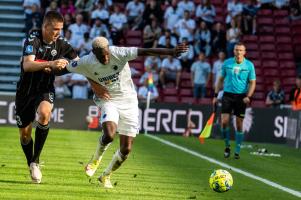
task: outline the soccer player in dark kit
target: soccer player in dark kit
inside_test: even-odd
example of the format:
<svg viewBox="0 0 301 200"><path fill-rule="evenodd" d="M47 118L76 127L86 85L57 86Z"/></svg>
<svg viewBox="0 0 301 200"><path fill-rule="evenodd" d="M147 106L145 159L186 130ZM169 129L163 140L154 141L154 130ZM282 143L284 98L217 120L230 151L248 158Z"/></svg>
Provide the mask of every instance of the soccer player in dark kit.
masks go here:
<svg viewBox="0 0 301 200"><path fill-rule="evenodd" d="M17 85L16 100L16 120L20 135L20 142L24 153L26 157L33 183L41 183L42 175L39 165L39 158L49 131L49 123L55 97L53 84L55 77L54 73L65 67L69 62L65 59L74 60L78 59L76 52L66 40L60 36L64 20L61 14L55 11L48 11L44 17L44 18L41 30L33 31L31 33L26 39L24 44L23 55L21 62L21 74ZM32 124L36 117L37 112L37 126L35 132L35 139L34 143L31 136L32 128Z"/></svg>

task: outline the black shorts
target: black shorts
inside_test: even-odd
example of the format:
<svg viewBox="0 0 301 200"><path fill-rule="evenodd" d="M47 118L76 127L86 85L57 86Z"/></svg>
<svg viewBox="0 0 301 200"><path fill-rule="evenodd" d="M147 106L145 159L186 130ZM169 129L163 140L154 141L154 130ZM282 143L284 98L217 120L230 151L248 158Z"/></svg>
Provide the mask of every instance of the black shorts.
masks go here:
<svg viewBox="0 0 301 200"><path fill-rule="evenodd" d="M222 113L227 113L232 114L232 113L238 117L244 118L246 108L246 104L243 101L243 100L246 96L246 94L236 94L232 93L224 92L222 100Z"/></svg>
<svg viewBox="0 0 301 200"><path fill-rule="evenodd" d="M16 121L19 128L23 128L27 126L32 122L35 120L36 111L39 105L42 101L47 101L52 104L53 104L55 96L53 92L48 92L50 93L42 93L34 94L27 96L16 95L15 106Z"/></svg>

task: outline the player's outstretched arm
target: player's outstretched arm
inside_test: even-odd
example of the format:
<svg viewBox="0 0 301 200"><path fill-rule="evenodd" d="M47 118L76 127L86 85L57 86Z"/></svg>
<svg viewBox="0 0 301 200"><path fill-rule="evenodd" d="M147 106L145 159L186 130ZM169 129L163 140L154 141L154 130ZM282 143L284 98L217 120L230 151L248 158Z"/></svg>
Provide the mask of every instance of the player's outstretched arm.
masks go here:
<svg viewBox="0 0 301 200"><path fill-rule="evenodd" d="M187 44L186 43L182 43L176 46L176 47L172 49L164 48L138 48L138 56L155 56L166 55L170 55L176 57L180 56L181 53L183 53L187 52L189 48Z"/></svg>
<svg viewBox="0 0 301 200"><path fill-rule="evenodd" d="M23 59L23 68L25 72L33 72L47 69L48 68L51 70L60 70L64 68L68 63L68 61L64 59L60 59L52 61L41 62L35 61L35 57L34 55L30 55L28 56L24 56Z"/></svg>

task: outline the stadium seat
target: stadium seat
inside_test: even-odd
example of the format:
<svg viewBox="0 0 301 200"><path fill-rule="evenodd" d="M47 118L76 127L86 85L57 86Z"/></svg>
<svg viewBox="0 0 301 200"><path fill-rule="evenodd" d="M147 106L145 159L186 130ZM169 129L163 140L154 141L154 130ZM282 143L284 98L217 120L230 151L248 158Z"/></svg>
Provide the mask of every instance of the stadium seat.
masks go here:
<svg viewBox="0 0 301 200"><path fill-rule="evenodd" d="M192 86L192 84L190 80L185 80L187 81L181 81L180 84L181 88L191 88Z"/></svg>
<svg viewBox="0 0 301 200"><path fill-rule="evenodd" d="M140 31L138 31L128 30L126 34L126 37L130 37L139 38L142 36L142 32Z"/></svg>
<svg viewBox="0 0 301 200"><path fill-rule="evenodd" d="M280 75L276 67L276 69L271 69L268 68L264 69L264 76L266 77L270 76L274 77L278 77Z"/></svg>
<svg viewBox="0 0 301 200"><path fill-rule="evenodd" d="M259 26L266 25L273 25L273 18L269 17L261 17L263 18L259 18L257 19L257 23Z"/></svg>
<svg viewBox="0 0 301 200"><path fill-rule="evenodd" d="M134 68L139 71L142 72L144 71L144 63L134 61L130 61L132 62L129 62L129 66Z"/></svg>
<svg viewBox="0 0 301 200"><path fill-rule="evenodd" d="M142 46L142 40L139 38L126 38L126 43L129 47L131 45L134 46Z"/></svg>
<svg viewBox="0 0 301 200"><path fill-rule="evenodd" d="M195 99L196 98L190 97L180 97L180 102L183 103L193 104L197 103Z"/></svg>
<svg viewBox="0 0 301 200"><path fill-rule="evenodd" d="M293 53L285 52L287 53L279 53L279 57L278 55L279 59L284 60L290 60L288 61L293 60L294 60L294 56Z"/></svg>
<svg viewBox="0 0 301 200"><path fill-rule="evenodd" d="M251 102L252 107L261 108L267 107L265 105L265 102L263 100L259 101L257 100L255 100Z"/></svg>
<svg viewBox="0 0 301 200"><path fill-rule="evenodd" d="M294 69L287 69L286 68L285 73L281 73L281 75L283 78L288 77L296 77L296 70Z"/></svg>
<svg viewBox="0 0 301 200"><path fill-rule="evenodd" d="M275 29L277 29L277 27L286 27L289 23L290 25L290 22L288 18L287 17L285 18L279 18L275 19L275 23L274 26L275 24Z"/></svg>
<svg viewBox="0 0 301 200"><path fill-rule="evenodd" d="M249 51L246 56L248 58L252 60L253 59L258 59L260 54L258 53L260 52L254 51Z"/></svg>
<svg viewBox="0 0 301 200"><path fill-rule="evenodd" d="M260 46L260 50L263 51L274 51L275 49L275 45L271 43L272 44L261 44Z"/></svg>
<svg viewBox="0 0 301 200"><path fill-rule="evenodd" d="M261 76L257 76L256 79L256 83L260 84L258 83L264 83L264 78Z"/></svg>
<svg viewBox="0 0 301 200"><path fill-rule="evenodd" d="M273 68L277 69L278 67L278 62L274 60L267 60L263 62L262 65L264 68Z"/></svg>
<svg viewBox="0 0 301 200"><path fill-rule="evenodd" d="M190 80L191 78L191 73L187 72L182 72L181 75L181 80Z"/></svg>
<svg viewBox="0 0 301 200"><path fill-rule="evenodd" d="M289 35L290 33L290 28L288 27L279 27L275 28L275 31L276 35Z"/></svg>
<svg viewBox="0 0 301 200"><path fill-rule="evenodd" d="M254 92L252 99L257 100L264 100L265 98L265 93L263 92L256 92L255 90L255 94Z"/></svg>
<svg viewBox="0 0 301 200"><path fill-rule="evenodd" d="M258 44L256 43L247 43L245 44L246 46L247 51L254 50L258 50Z"/></svg>
<svg viewBox="0 0 301 200"><path fill-rule="evenodd" d="M273 12L274 17L279 18L284 18L285 19L289 14L287 10L274 10L274 14Z"/></svg>
<svg viewBox="0 0 301 200"><path fill-rule="evenodd" d="M261 58L265 59L264 60L262 63L263 65L266 61L266 60L270 59L274 60L277 59L277 54L274 52L265 52L261 54Z"/></svg>
<svg viewBox="0 0 301 200"><path fill-rule="evenodd" d="M260 68L261 66L261 61L259 60L255 60L253 59L252 61L255 67L256 68Z"/></svg>
<svg viewBox="0 0 301 200"><path fill-rule="evenodd" d="M258 11L257 15L261 17L264 16L271 16L273 14L272 10L268 9L262 9Z"/></svg>
<svg viewBox="0 0 301 200"><path fill-rule="evenodd" d="M262 43L274 43L275 41L275 37L273 36L260 36L259 38L259 42Z"/></svg>
<svg viewBox="0 0 301 200"><path fill-rule="evenodd" d="M178 92L176 88L166 88L163 90L163 94L169 96L173 96L177 95Z"/></svg>
<svg viewBox="0 0 301 200"><path fill-rule="evenodd" d="M255 67L256 75L262 75L263 73L263 69L257 67L257 69L255 65Z"/></svg>
<svg viewBox="0 0 301 200"><path fill-rule="evenodd" d="M256 84L256 90L254 91L264 92L265 90L265 85L263 84Z"/></svg>
<svg viewBox="0 0 301 200"><path fill-rule="evenodd" d="M289 86L294 85L295 85L296 81L296 78L294 77L286 77L282 79L282 84L285 85L291 85Z"/></svg>
<svg viewBox="0 0 301 200"><path fill-rule="evenodd" d="M191 97L192 95L192 89L180 89L179 95L182 97L182 96L186 96Z"/></svg>
<svg viewBox="0 0 301 200"><path fill-rule="evenodd" d="M277 47L277 51L280 52L293 52L293 46L290 44L279 44L275 47Z"/></svg>
<svg viewBox="0 0 301 200"><path fill-rule="evenodd" d="M212 98L202 98L200 99L199 99L198 103L200 104L204 104L209 105L207 104L212 104Z"/></svg>
<svg viewBox="0 0 301 200"><path fill-rule="evenodd" d="M245 35L243 36L243 40L245 43L249 43L247 42L253 43L258 41L258 37L255 35Z"/></svg>
<svg viewBox="0 0 301 200"><path fill-rule="evenodd" d="M278 36L276 39L277 43L280 43L291 44L292 40L291 37L287 36Z"/></svg>
<svg viewBox="0 0 301 200"><path fill-rule="evenodd" d="M163 101L163 102L170 103L179 103L179 100L177 96L164 96Z"/></svg>
<svg viewBox="0 0 301 200"><path fill-rule="evenodd" d="M281 68L285 68L288 69L288 68L292 69L296 69L296 65L295 62L291 61L280 61L280 66Z"/></svg>

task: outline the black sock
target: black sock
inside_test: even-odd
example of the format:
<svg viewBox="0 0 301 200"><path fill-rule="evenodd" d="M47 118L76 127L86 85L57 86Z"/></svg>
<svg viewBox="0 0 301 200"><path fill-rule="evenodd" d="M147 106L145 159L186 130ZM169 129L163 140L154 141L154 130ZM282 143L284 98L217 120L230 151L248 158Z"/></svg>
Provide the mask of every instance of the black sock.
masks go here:
<svg viewBox="0 0 301 200"><path fill-rule="evenodd" d="M33 156L33 141L31 137L30 140L27 144L23 144L25 143L21 140L20 141L23 151L26 157L28 166L29 166Z"/></svg>
<svg viewBox="0 0 301 200"><path fill-rule="evenodd" d="M38 124L35 131L35 139L34 150L34 154L32 160L32 162L39 163L39 158L45 142L48 134L49 128L49 124L45 125L38 123Z"/></svg>

